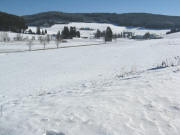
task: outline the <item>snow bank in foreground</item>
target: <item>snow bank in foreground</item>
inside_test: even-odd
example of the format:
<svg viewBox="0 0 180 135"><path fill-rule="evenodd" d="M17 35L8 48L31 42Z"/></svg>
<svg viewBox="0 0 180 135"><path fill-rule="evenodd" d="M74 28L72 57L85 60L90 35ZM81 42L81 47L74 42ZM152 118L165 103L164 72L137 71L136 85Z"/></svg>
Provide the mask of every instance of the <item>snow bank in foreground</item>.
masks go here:
<svg viewBox="0 0 180 135"><path fill-rule="evenodd" d="M149 71L144 73L131 75L124 78L115 78L104 80L87 81L76 85L63 88L59 88L56 92L50 90L46 93L43 93L39 95L30 95L20 99L12 100L5 104L3 117L0 118L0 134L19 135L19 134L34 135L42 135L47 132L47 135L72 135L76 134L81 135L103 135L107 134L116 135L122 134L131 135L160 135L164 134L179 135L180 131L180 100L179 91L180 87L179 83L180 79L180 67L170 68L154 71Z"/></svg>

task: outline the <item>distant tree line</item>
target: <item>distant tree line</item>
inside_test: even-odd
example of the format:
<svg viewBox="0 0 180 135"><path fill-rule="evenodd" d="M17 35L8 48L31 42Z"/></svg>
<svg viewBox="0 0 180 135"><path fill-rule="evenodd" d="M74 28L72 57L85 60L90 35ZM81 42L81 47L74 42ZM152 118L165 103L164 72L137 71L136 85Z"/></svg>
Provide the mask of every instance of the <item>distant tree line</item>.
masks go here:
<svg viewBox="0 0 180 135"><path fill-rule="evenodd" d="M61 33L59 32L61 31L58 31L58 35L59 33L63 39L71 39L75 37L81 38L80 37L80 32L76 30L76 27L71 27L69 28L65 26ZM36 29L36 32L32 32L32 31L30 28L27 33L30 34L45 35L47 34L47 30L45 29L46 30L41 30L40 26L39 28L38 26Z"/></svg>
<svg viewBox="0 0 180 135"><path fill-rule="evenodd" d="M136 39L146 40L151 39L159 39L163 38L155 34L152 34L148 32L143 35L134 35L136 34L132 32L128 32L126 31L116 34L118 33L113 33L110 27L106 27L108 28L104 31L100 31L98 28L95 34L94 35L95 38L97 39L104 38L104 39L105 42L109 42L113 40L113 39L116 40L117 38L121 38Z"/></svg>
<svg viewBox="0 0 180 135"><path fill-rule="evenodd" d="M70 30L68 27L64 27L64 28L61 33L59 30L58 33L56 35L56 44L57 48L59 48L59 44L64 40L62 39L71 39L75 37L80 38L80 32L76 30L76 27L70 27Z"/></svg>
<svg viewBox="0 0 180 135"><path fill-rule="evenodd" d="M44 12L46 13L41 13L33 15L23 16L23 17L26 21L28 25L38 26L42 26L45 24L53 25L59 22L66 22L64 23L73 22L88 22L105 23L109 23L114 24L120 26L131 26L138 27L153 28L164 29L176 27L180 28L180 17L176 16L170 16L153 14L143 13L127 13L123 14L109 13L72 13L54 12ZM51 22L49 22L50 19L48 18L51 18Z"/></svg>
<svg viewBox="0 0 180 135"><path fill-rule="evenodd" d="M110 42L114 39L121 38L128 38L132 37L133 33L131 32L122 32L118 34L112 32L112 29L110 27L106 27L108 28L104 31L100 31L98 28L95 34L94 33L94 37L97 39L102 38L104 38L105 43L106 42Z"/></svg>
<svg viewBox="0 0 180 135"><path fill-rule="evenodd" d="M0 31L10 31L20 33L22 33L28 28L26 24L25 23L24 19L21 17L20 17L13 15L2 12L0 12Z"/></svg>
<svg viewBox="0 0 180 135"><path fill-rule="evenodd" d="M36 32L37 35L43 35L47 34L47 30L45 29L46 30L41 30L40 27L37 27Z"/></svg>
<svg viewBox="0 0 180 135"><path fill-rule="evenodd" d="M75 37L81 38L80 37L80 32L76 30L76 27L70 27L70 30L69 28L65 26L61 33L61 37L64 39L71 39Z"/></svg>
<svg viewBox="0 0 180 135"><path fill-rule="evenodd" d="M46 30L42 30L40 29L42 28L38 27L36 28L36 32L33 32L30 28L27 32L26 30L26 34L33 34L42 35L46 35L47 34L47 30L45 29Z"/></svg>
<svg viewBox="0 0 180 135"><path fill-rule="evenodd" d="M126 32L126 31L119 33L113 33L110 27L107 27L106 31L101 31L98 29L94 35L96 39L97 37L97 39L100 38L105 37L103 38L107 39L107 37L111 37L112 39L123 38L132 38L134 35L134 33L130 32ZM113 34L112 35L112 36L109 35Z"/></svg>
<svg viewBox="0 0 180 135"><path fill-rule="evenodd" d="M166 33L167 34L172 34L173 33L180 32L180 28L171 28L173 29L169 29L171 30Z"/></svg>

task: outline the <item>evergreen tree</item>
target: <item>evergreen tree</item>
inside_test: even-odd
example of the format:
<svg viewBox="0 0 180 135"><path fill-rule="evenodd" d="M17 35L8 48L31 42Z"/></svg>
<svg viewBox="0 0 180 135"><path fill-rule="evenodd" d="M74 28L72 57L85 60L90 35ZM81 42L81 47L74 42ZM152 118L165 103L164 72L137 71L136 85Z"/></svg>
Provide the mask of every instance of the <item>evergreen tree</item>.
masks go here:
<svg viewBox="0 0 180 135"><path fill-rule="evenodd" d="M149 32L145 33L146 34L142 37L145 39L150 39L150 33Z"/></svg>
<svg viewBox="0 0 180 135"><path fill-rule="evenodd" d="M63 32L62 30L62 35L63 39L67 39L71 38L70 35L69 28L68 27L64 27Z"/></svg>
<svg viewBox="0 0 180 135"><path fill-rule="evenodd" d="M40 27L37 27L36 34L40 35L41 34Z"/></svg>
<svg viewBox="0 0 180 135"><path fill-rule="evenodd" d="M117 39L118 38L117 34L114 34L113 37L113 39Z"/></svg>
<svg viewBox="0 0 180 135"><path fill-rule="evenodd" d="M70 27L70 37L76 37L76 27Z"/></svg>
<svg viewBox="0 0 180 135"><path fill-rule="evenodd" d="M42 30L41 34L44 35L45 35L45 32Z"/></svg>
<svg viewBox="0 0 180 135"><path fill-rule="evenodd" d="M99 28L95 34L95 38L100 38L101 36L101 30L100 32Z"/></svg>
<svg viewBox="0 0 180 135"><path fill-rule="evenodd" d="M101 37L105 37L106 33L106 31L102 31L104 32L101 32Z"/></svg>
<svg viewBox="0 0 180 135"><path fill-rule="evenodd" d="M28 33L31 34L33 33L31 29L29 29Z"/></svg>
<svg viewBox="0 0 180 135"><path fill-rule="evenodd" d="M108 42L106 41L111 42L112 41L113 33L110 27L107 27L105 35L105 41Z"/></svg>
<svg viewBox="0 0 180 135"><path fill-rule="evenodd" d="M59 30L56 36L56 40L60 40L61 39L61 35Z"/></svg>
<svg viewBox="0 0 180 135"><path fill-rule="evenodd" d="M47 30L45 28L45 34L47 34Z"/></svg>
<svg viewBox="0 0 180 135"><path fill-rule="evenodd" d="M80 32L78 30L76 33L76 37L80 38Z"/></svg>

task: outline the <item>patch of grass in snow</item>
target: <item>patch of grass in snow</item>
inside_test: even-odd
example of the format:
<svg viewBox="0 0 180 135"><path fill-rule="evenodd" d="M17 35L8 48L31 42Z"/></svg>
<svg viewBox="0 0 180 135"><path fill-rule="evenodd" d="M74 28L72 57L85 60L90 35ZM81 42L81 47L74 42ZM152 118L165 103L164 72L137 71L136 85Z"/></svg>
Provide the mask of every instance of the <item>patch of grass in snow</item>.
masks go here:
<svg viewBox="0 0 180 135"><path fill-rule="evenodd" d="M59 133L54 131L46 131L46 134L44 135L66 135L64 133L60 132Z"/></svg>
<svg viewBox="0 0 180 135"><path fill-rule="evenodd" d="M172 59L167 59L161 62L162 63L157 65L157 66L150 69L148 70L156 70L163 69L169 67L179 66L180 64L180 57L178 56L177 56Z"/></svg>
<svg viewBox="0 0 180 135"><path fill-rule="evenodd" d="M137 71L136 66L130 67L132 68L128 71L125 71L124 67L123 69L122 67L122 72L120 74L116 75L116 78L120 78L124 80L127 80L140 78L140 76L138 76L138 75L147 71L157 70L164 69L169 67L173 67L178 66L180 65L180 57L178 56L164 60L159 64L158 64L155 66L147 70ZM178 70L172 71L175 73L180 72L180 69L176 69Z"/></svg>

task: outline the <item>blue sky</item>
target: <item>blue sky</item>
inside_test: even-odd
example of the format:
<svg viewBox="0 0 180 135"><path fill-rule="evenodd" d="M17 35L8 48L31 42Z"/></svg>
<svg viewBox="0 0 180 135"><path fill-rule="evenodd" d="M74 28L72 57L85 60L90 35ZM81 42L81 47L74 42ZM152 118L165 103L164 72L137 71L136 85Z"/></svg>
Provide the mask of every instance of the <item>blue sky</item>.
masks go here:
<svg viewBox="0 0 180 135"><path fill-rule="evenodd" d="M53 11L74 12L114 12L118 13L139 12L143 12L161 14L173 15L177 15L180 16L180 0L0 0L0 11L2 11L19 15L31 14L40 12L49 11Z"/></svg>

